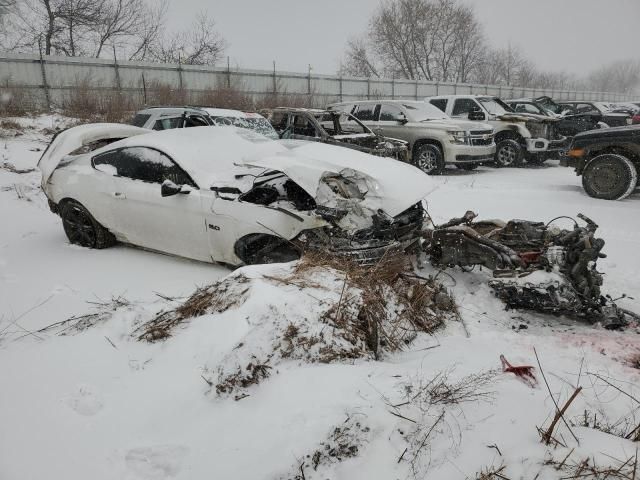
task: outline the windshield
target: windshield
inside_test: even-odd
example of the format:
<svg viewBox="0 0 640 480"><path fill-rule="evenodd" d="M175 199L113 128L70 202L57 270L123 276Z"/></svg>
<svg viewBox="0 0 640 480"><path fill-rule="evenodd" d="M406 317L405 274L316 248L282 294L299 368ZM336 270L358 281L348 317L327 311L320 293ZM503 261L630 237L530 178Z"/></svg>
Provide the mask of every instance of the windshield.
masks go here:
<svg viewBox="0 0 640 480"><path fill-rule="evenodd" d="M424 102L408 102L402 104L406 109L408 120L416 122L420 122L439 119L448 119L449 117L436 107L430 103Z"/></svg>
<svg viewBox="0 0 640 480"><path fill-rule="evenodd" d="M511 110L507 106L498 100L494 98L488 97L481 97L477 99L487 111L492 115L502 115L507 113Z"/></svg>
<svg viewBox="0 0 640 480"><path fill-rule="evenodd" d="M536 99L536 103L543 107L544 109L556 114L561 114L564 110L564 108L554 102L551 98L546 97L542 98Z"/></svg>
<svg viewBox="0 0 640 480"><path fill-rule="evenodd" d="M279 136L270 123L263 117L254 117L246 118L238 117L212 116L214 124L220 126L233 126L252 130L265 136L272 139L279 139Z"/></svg>

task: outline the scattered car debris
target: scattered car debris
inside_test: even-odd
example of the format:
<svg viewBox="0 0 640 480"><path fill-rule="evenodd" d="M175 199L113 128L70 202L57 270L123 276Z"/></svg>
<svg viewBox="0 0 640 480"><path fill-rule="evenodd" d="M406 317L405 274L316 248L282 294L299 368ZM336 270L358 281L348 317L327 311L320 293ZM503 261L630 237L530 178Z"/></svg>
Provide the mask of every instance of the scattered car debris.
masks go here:
<svg viewBox="0 0 640 480"><path fill-rule="evenodd" d="M528 385L533 388L537 385L537 379L533 372L536 367L530 366L514 366L510 364L507 360L504 355L500 355L500 359L502 364L503 372L513 373Z"/></svg>
<svg viewBox="0 0 640 480"><path fill-rule="evenodd" d="M602 274L596 270L597 259L607 257L602 251L605 244L604 240L595 236L598 225L586 216L578 213L578 218L584 222L582 227L575 219L573 230L561 229L551 225L555 219L547 223L518 220L512 220L506 223L498 220L473 222L477 215L469 210L463 217L457 218L424 233L427 240L426 250L434 264L446 266L466 266L481 265L493 271L494 279L489 282L494 294L504 302L508 308L529 309L544 313L582 318L592 322L601 322L606 328L615 329L625 327L633 317L617 306L612 299L601 294Z"/></svg>

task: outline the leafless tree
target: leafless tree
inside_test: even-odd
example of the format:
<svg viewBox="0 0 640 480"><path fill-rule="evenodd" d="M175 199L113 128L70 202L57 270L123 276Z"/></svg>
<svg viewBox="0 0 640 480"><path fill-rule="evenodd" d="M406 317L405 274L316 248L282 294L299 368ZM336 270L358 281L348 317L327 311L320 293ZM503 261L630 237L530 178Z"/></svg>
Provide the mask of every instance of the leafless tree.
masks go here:
<svg viewBox="0 0 640 480"><path fill-rule="evenodd" d="M484 38L481 27L472 8L456 0L384 0L373 15L365 38L357 41L350 40L347 46L347 53L342 63L343 71L350 71L360 75L371 70L371 66L381 63L384 74L402 78L447 81L467 81L479 63L484 45Z"/></svg>
<svg viewBox="0 0 640 480"><path fill-rule="evenodd" d="M596 91L614 91L622 93L632 93L640 91L640 61L636 60L624 60L614 62L592 72L587 78L585 83L587 88Z"/></svg>
<svg viewBox="0 0 640 480"><path fill-rule="evenodd" d="M364 39L360 38L351 38L347 43L347 47L345 55L340 67L340 74L343 75L357 77L379 77L378 69L370 55L368 48Z"/></svg>
<svg viewBox="0 0 640 480"><path fill-rule="evenodd" d="M201 12L189 28L166 38L162 38L154 49L152 49L151 55L155 60L168 63L178 63L198 65L212 65L218 62L222 57L226 48L226 40L217 32L214 19L205 12Z"/></svg>

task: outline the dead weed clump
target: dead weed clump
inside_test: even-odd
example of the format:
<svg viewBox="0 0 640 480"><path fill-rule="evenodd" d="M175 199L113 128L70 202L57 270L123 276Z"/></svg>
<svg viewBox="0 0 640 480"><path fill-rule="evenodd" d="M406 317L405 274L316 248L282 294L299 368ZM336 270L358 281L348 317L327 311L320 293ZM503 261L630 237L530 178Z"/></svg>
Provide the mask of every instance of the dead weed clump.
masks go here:
<svg viewBox="0 0 640 480"><path fill-rule="evenodd" d="M566 479L600 480L611 479L636 480L636 475L638 468L638 456L637 452L625 460L615 458L608 456L607 463L612 461L616 464L599 464L594 457L577 458L570 458L578 456L573 454L575 450L571 450L561 461L552 458L545 460L545 465L551 466L563 475L561 478Z"/></svg>
<svg viewBox="0 0 640 480"><path fill-rule="evenodd" d="M443 325L446 318L456 314L455 304L442 285L429 278L418 277L413 273L407 256L401 253L389 254L372 266L362 266L343 257L319 252L310 252L305 254L286 280L304 284L319 269L332 269L344 278L339 300L325 312L321 321L333 327L334 331L340 332L344 339L355 346L364 345L366 351L353 350L349 351L332 352L330 346L324 347L319 358L320 362L329 362L346 358L364 357L371 353L377 360L383 351L390 352L402 350L415 339L418 333L432 333ZM302 342L309 341L303 337Z"/></svg>
<svg viewBox="0 0 640 480"><path fill-rule="evenodd" d="M251 362L247 364L245 368L240 368L234 373L228 376L222 381L215 386L217 394L229 394L239 388L245 389L253 385L257 385L262 380L268 378L272 367L268 365L269 359L263 362L258 360L254 355ZM235 399L240 400L245 395L236 395Z"/></svg>
<svg viewBox="0 0 640 480"><path fill-rule="evenodd" d="M288 475L279 477L280 480L304 480L311 479L312 472L316 472L320 468L324 466L329 466L357 456L360 452L364 444L368 443L371 433L370 428L361 421L357 420L355 416L348 415L346 420L340 425L333 428L325 440L319 444L318 448L312 452L305 455L300 462L292 468L292 472Z"/></svg>
<svg viewBox="0 0 640 480"><path fill-rule="evenodd" d="M246 300L249 287L245 285L250 280L242 274L235 274L228 277L207 287L200 288L183 303L174 309L162 312L150 321L140 326L134 333L138 339L153 342L170 337L174 328L186 321L207 314L220 313L239 306Z"/></svg>

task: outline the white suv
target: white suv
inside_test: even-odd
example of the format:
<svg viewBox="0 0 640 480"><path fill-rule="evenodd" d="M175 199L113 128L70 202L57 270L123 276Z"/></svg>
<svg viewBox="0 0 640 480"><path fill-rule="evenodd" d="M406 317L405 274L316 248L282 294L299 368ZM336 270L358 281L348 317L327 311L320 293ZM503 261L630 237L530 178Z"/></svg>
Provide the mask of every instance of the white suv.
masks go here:
<svg viewBox="0 0 640 480"><path fill-rule="evenodd" d="M466 119L490 124L494 128L496 145L495 162L496 166L503 167L521 165L526 157L528 163L539 164L566 148L566 137L558 135L556 125L559 120L548 116L523 113L516 113L506 104L496 97L479 95L446 95L425 98L426 101L454 119Z"/></svg>
<svg viewBox="0 0 640 480"><path fill-rule="evenodd" d="M130 123L135 126L153 130L163 130L202 126L233 126L252 130L272 139L279 139L278 135L267 119L257 113L244 112L237 110L203 107L150 107L144 110L138 111Z"/></svg>
<svg viewBox="0 0 640 480"><path fill-rule="evenodd" d="M333 104L328 108L349 112L376 133L384 136L408 141L411 160L413 164L429 175L441 174L448 163L466 170L472 170L482 163L493 161L495 152L494 133L491 125L467 121L453 120L437 108L427 103L418 101L386 100L368 100Z"/></svg>

